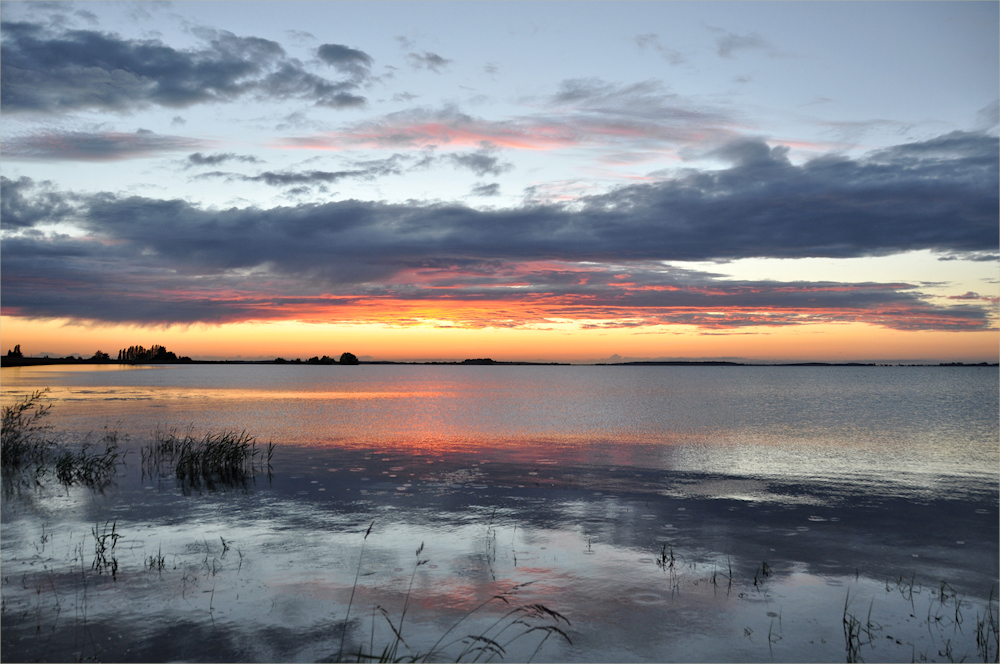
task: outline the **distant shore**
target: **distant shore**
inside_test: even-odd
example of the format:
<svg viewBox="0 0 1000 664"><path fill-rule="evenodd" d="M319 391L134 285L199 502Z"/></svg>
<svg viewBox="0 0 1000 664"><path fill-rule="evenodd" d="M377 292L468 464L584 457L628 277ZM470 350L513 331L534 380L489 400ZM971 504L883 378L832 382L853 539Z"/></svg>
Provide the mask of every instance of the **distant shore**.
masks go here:
<svg viewBox="0 0 1000 664"><path fill-rule="evenodd" d="M560 362L497 361L486 358L457 361L400 361L380 360L358 361L362 365L417 365L450 366L472 365L477 366L819 366L842 367L875 366L929 366L952 367L999 367L1000 363L964 363L960 362L938 363L877 363L849 362L839 363L817 362L782 362L764 363L721 361L637 361L612 363L606 362L579 364ZM9 357L0 356L0 367L14 367L58 365L110 365L143 366L202 365L270 364L298 366L323 366L327 365L301 361L277 360L188 360L169 362L139 362L97 359Z"/></svg>

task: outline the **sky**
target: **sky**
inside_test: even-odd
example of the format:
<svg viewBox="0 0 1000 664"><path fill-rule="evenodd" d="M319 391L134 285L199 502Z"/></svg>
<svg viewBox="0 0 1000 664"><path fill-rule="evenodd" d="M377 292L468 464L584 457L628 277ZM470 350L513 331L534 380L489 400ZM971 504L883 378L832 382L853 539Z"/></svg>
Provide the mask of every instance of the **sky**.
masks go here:
<svg viewBox="0 0 1000 664"><path fill-rule="evenodd" d="M465 359L588 362L625 359L738 359L760 361L997 361L1000 350L1000 2L530 2L281 2L1 2L0 16L0 344L27 354L82 355L153 343L196 359L336 356L345 351L379 360Z"/></svg>

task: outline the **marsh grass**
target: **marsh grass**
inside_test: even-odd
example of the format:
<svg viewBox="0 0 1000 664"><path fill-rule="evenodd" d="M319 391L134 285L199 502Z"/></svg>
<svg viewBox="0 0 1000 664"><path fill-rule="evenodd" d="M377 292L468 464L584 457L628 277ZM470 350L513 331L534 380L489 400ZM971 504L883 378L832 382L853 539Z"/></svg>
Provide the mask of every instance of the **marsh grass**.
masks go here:
<svg viewBox="0 0 1000 664"><path fill-rule="evenodd" d="M77 453L62 448L55 456L55 470L58 481L65 486L79 484L102 492L114 481L118 467L124 460L126 453L119 444L119 436L118 431L107 429L99 444L93 444L87 441Z"/></svg>
<svg viewBox="0 0 1000 664"><path fill-rule="evenodd" d="M259 475L266 475L270 480L275 446L271 441L264 446L258 446L256 438L245 431L225 431L216 434L210 433L199 439L189 434L182 437L173 432L168 433L157 431L152 442L141 449L142 474L152 476L172 472L184 490L205 488L212 490L221 487L244 487Z"/></svg>
<svg viewBox="0 0 1000 664"><path fill-rule="evenodd" d="M52 428L42 422L50 413L53 404L43 403L50 388L44 388L26 396L16 404L2 408L2 431L0 431L0 462L5 471L19 471L30 465L42 466L46 463L48 454L54 444L47 434Z"/></svg>
<svg viewBox="0 0 1000 664"><path fill-rule="evenodd" d="M992 588L986 609L986 614L980 617L977 613L976 636L977 651L983 662L1000 662L1000 624L998 624L998 612L994 609L995 597L994 588Z"/></svg>
<svg viewBox="0 0 1000 664"><path fill-rule="evenodd" d="M106 428L99 444L91 443L89 434L80 450L75 452L56 442L50 434L51 427L42 422L51 413L52 404L43 403L49 388L32 392L16 404L2 408L2 441L0 445L5 492L26 486L41 487L43 478L53 470L57 479L63 486L84 485L101 492L113 482L119 465L124 462L125 453L120 444L120 436L116 430Z"/></svg>
<svg viewBox="0 0 1000 664"><path fill-rule="evenodd" d="M110 531L106 522L102 528L96 523L92 530L95 541L95 556L91 568L101 574L110 573L113 579L117 581L117 573L119 566L115 553L115 549L118 541L123 536L116 530L117 522L111 523Z"/></svg>

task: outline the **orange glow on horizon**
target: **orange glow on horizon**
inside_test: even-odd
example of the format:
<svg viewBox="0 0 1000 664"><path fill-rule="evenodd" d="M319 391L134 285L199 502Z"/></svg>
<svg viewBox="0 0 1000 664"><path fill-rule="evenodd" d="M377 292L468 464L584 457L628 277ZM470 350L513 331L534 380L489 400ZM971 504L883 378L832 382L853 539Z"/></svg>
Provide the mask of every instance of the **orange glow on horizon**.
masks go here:
<svg viewBox="0 0 1000 664"><path fill-rule="evenodd" d="M545 361L584 362L603 361L613 355L637 358L707 358L734 357L763 361L843 361L886 360L997 362L1000 334L997 329L972 331L900 331L854 322L701 330L689 325L652 325L628 327L587 327L564 320L527 327L464 327L427 321L410 325L306 323L291 321L157 327L153 326L76 324L63 320L32 320L4 315L0 320L0 350L5 351L19 343L26 356L46 352L58 356L76 354L89 357L98 349L116 357L118 350L133 345L162 345L178 354L197 358L292 359L352 352L360 357L383 360L461 359L483 357L504 361Z"/></svg>

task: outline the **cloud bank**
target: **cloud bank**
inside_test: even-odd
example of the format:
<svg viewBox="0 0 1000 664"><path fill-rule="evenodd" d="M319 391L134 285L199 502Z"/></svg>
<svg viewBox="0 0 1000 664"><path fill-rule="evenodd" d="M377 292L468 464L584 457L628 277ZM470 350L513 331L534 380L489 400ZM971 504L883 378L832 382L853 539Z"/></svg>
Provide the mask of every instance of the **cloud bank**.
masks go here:
<svg viewBox="0 0 1000 664"><path fill-rule="evenodd" d="M144 323L183 323L263 319L411 321L428 302L453 311L453 318L466 325L522 325L564 319L619 326L682 323L712 328L851 320L901 329L983 329L995 324L994 304L970 298L944 304L920 293L916 284L738 282L670 267L669 261L720 260L750 257L857 257L926 249L947 253L995 252L999 242L998 138L986 134L955 132L931 140L896 146L857 160L828 155L797 166L788 161L785 150L755 139L732 142L717 151L730 166L716 171L691 170L660 182L631 185L566 204L528 203L516 208L481 210L458 204L396 204L352 200L269 208L204 209L185 201L109 194L78 195L50 190L26 178L2 180L4 314ZM335 181L342 173L313 171L242 176L276 185ZM79 230L77 237L43 232L45 225L70 220Z"/></svg>
<svg viewBox="0 0 1000 664"><path fill-rule="evenodd" d="M127 39L112 33L89 30L65 30L48 28L38 23L9 21L2 24L3 41L0 50L0 102L5 113L60 113L84 109L125 112L153 105L171 108L184 108L201 103L234 101L242 98L265 99L302 99L330 108L362 107L367 100L356 92L367 77L371 59L363 52L332 44L320 46L318 57L346 76L337 81L308 72L303 63L287 54L278 43L257 37L241 37L226 31L199 29L195 32L205 46L195 49L176 49L157 40Z"/></svg>

